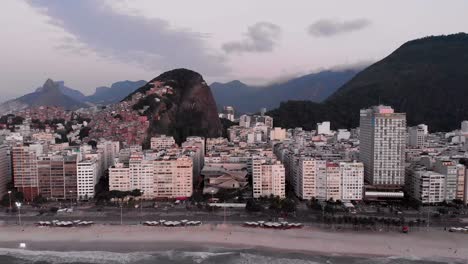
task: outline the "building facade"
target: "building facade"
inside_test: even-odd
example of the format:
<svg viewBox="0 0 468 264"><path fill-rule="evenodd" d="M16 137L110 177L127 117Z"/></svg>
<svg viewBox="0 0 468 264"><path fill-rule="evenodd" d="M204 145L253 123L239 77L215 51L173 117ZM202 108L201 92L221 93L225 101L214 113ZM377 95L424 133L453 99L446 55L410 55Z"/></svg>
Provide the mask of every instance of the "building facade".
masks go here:
<svg viewBox="0 0 468 264"><path fill-rule="evenodd" d="M263 196L271 196L269 195L278 196L281 198L285 198L285 170L283 165L279 161L273 160L268 160L264 158L253 158L252 163L253 194L253 198L259 198Z"/></svg>
<svg viewBox="0 0 468 264"><path fill-rule="evenodd" d="M366 181L372 185L385 186L403 186L405 178L404 171L405 162L404 157L406 141L406 115L403 113L395 113L391 107L379 105L381 106L375 106L369 109L360 110L360 159L364 164Z"/></svg>

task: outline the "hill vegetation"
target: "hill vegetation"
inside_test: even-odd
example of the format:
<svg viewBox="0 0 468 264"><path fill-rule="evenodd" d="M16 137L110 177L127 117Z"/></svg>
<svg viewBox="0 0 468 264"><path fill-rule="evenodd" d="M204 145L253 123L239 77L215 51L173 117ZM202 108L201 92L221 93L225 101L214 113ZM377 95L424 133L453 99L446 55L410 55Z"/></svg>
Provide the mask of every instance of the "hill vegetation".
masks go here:
<svg viewBox="0 0 468 264"><path fill-rule="evenodd" d="M269 112L275 119L275 126L314 128L316 123L327 120L331 121L334 128L350 128L359 126L359 110L373 105L384 104L392 106L399 112L406 112L408 124L413 125L421 123L427 124L432 131L446 131L458 128L461 121L468 118L468 34L460 33L446 36L432 36L407 42L387 57L363 70L322 103L316 103L309 101L290 101L282 103L279 108Z"/></svg>

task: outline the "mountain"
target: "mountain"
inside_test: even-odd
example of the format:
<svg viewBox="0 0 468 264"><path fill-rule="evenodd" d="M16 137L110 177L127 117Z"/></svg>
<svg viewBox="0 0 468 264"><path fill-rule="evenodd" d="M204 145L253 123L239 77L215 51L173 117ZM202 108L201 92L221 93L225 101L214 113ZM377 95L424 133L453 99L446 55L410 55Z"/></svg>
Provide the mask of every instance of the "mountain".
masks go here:
<svg viewBox="0 0 468 264"><path fill-rule="evenodd" d="M151 123L148 132L147 139L157 134L161 134L172 135L179 144L189 136L218 137L222 135L222 126L216 108L216 103L211 92L210 88L199 73L186 69L176 69L164 73L155 78L143 86L127 96L123 101L129 101L134 103L132 108L147 116Z"/></svg>
<svg viewBox="0 0 468 264"><path fill-rule="evenodd" d="M94 94L89 96L85 97L84 101L90 102L96 104L101 104L103 105L115 103L120 101L128 95L128 94L132 93L137 89L145 85L147 82L142 80L138 81L131 81L125 80L127 81L122 81L114 83L109 87L97 87Z"/></svg>
<svg viewBox="0 0 468 264"><path fill-rule="evenodd" d="M65 95L74 99L78 101L84 102L86 97L83 93L78 90L73 89L69 87L65 86L65 82L63 81L55 81L56 84L58 84L59 88L60 91ZM44 87L40 87L36 89L36 92L40 92L43 88Z"/></svg>
<svg viewBox="0 0 468 264"><path fill-rule="evenodd" d="M35 92L27 94L18 98L8 101L0 105L0 113L3 114L12 112L24 109L29 107L36 106L58 106L63 107L68 110L75 110L82 107L86 107L87 105L72 98L66 95L62 92L60 88L60 84L50 79L48 79L41 88L38 88Z"/></svg>
<svg viewBox="0 0 468 264"><path fill-rule="evenodd" d="M355 127L359 126L359 110L373 105L382 104L391 105L397 112L406 112L408 125L423 123L427 124L432 131L446 131L458 128L461 121L468 119L468 34L461 33L447 36L432 36L407 42L385 58L363 70L322 103L316 103L309 101L290 101L281 104L279 108L268 113L275 118L275 126L292 127L301 126L308 129L314 128L317 122L329 120L335 128Z"/></svg>
<svg viewBox="0 0 468 264"><path fill-rule="evenodd" d="M289 81L259 87L247 85L239 81L234 81L226 83L213 83L211 86L213 94L219 106L223 106L230 105L235 107L236 111L241 113L258 111L262 107L269 109L278 107L281 101L294 100L310 100L316 102L320 102L324 100L334 92L341 86L355 76L360 69L356 67L355 69L339 70L334 71L330 70L320 72L306 75L288 80Z"/></svg>

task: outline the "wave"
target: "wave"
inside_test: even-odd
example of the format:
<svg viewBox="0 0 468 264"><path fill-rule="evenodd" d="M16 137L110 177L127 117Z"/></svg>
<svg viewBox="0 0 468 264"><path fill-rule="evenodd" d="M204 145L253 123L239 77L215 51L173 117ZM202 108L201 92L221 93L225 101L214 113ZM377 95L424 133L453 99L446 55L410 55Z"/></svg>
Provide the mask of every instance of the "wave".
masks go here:
<svg viewBox="0 0 468 264"><path fill-rule="evenodd" d="M217 248L209 248L202 251L172 250L148 252L141 252L123 253L100 251L73 251L69 252L47 251L42 251L0 248L0 264L6 264L15 263L24 264L37 263L50 264L69 263L92 264L162 264L170 263L183 264L187 263L206 264L216 263L235 264L346 264L391 264L395 263L402 264L445 263L464 263L451 260L426 260L415 257L354 257L334 255L330 256L325 256L278 252L270 252L251 249L245 249L229 250Z"/></svg>

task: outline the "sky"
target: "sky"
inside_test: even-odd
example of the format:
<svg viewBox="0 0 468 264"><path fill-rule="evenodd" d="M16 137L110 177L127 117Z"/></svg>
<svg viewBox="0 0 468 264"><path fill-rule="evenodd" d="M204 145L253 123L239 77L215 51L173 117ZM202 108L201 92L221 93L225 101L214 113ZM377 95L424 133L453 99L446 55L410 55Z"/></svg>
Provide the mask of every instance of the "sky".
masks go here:
<svg viewBox="0 0 468 264"><path fill-rule="evenodd" d="M382 59L407 41L426 36L468 32L468 0L439 1L431 0L355 0L351 1L335 0L318 1L312 0L279 1L263 0L199 0L195 1L177 0L166 1L154 0L85 0L73 1L51 0L3 0L0 12L0 102L31 92L45 82L47 78L65 81L66 85L89 95L99 86L109 86L114 82L125 80L149 80L168 70L182 67L198 71L208 83L240 80L246 83L260 85L322 70L342 68L371 63Z"/></svg>

